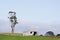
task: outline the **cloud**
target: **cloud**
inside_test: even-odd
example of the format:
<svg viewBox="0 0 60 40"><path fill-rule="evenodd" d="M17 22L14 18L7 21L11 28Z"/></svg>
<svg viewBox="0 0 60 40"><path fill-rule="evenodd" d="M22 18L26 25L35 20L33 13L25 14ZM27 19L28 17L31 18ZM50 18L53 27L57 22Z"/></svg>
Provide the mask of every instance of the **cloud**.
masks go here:
<svg viewBox="0 0 60 40"><path fill-rule="evenodd" d="M9 32L10 31L9 22L8 21L0 20L0 32Z"/></svg>
<svg viewBox="0 0 60 40"><path fill-rule="evenodd" d="M58 23L53 23L49 24L47 23L43 23L31 22L27 22L29 21L25 22L27 21L23 22L22 21L18 23L15 27L15 32L21 33L21 32L34 30L38 31L39 34L44 34L48 31L52 31L56 34L60 33L59 31L60 29L60 23L56 22ZM10 22L8 21L0 20L0 32L11 32Z"/></svg>

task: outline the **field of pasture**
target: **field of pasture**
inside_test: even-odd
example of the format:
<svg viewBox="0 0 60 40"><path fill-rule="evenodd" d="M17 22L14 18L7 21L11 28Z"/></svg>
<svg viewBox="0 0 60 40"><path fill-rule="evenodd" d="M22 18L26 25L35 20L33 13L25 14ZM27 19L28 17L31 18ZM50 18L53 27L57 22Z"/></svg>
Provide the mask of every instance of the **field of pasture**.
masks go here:
<svg viewBox="0 0 60 40"><path fill-rule="evenodd" d="M8 35L4 34L0 34L0 40L60 40L60 37L49 37L37 36L23 36L19 34L18 35L16 34L12 35L6 34Z"/></svg>

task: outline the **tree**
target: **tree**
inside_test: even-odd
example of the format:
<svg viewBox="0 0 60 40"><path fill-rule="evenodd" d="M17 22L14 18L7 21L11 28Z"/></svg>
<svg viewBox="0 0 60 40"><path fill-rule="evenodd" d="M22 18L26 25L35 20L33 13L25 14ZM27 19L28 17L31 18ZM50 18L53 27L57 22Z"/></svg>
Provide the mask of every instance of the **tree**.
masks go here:
<svg viewBox="0 0 60 40"><path fill-rule="evenodd" d="M58 36L60 36L60 34L55 35Z"/></svg>
<svg viewBox="0 0 60 40"><path fill-rule="evenodd" d="M17 22L16 12L11 11L10 10L8 14L11 16L8 17L11 23L11 28L12 28L11 32L14 33L14 29L15 25L19 22Z"/></svg>
<svg viewBox="0 0 60 40"><path fill-rule="evenodd" d="M51 31L47 31L49 32L46 32L45 36L55 36L53 32Z"/></svg>
<svg viewBox="0 0 60 40"><path fill-rule="evenodd" d="M42 34L39 36L44 36Z"/></svg>

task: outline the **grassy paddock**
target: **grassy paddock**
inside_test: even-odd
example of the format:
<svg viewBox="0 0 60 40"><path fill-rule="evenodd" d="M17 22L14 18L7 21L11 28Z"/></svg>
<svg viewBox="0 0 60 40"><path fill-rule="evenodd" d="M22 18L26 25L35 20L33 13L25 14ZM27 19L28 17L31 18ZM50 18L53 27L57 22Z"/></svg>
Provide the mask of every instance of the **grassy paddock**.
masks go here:
<svg viewBox="0 0 60 40"><path fill-rule="evenodd" d="M13 34L7 35L3 34L5 35L1 34L0 35L0 40L60 40L60 37L48 37L36 36L23 36L18 34L18 37L16 34L12 35Z"/></svg>
<svg viewBox="0 0 60 40"><path fill-rule="evenodd" d="M22 33L0 33L0 35L5 35L16 36L22 36Z"/></svg>

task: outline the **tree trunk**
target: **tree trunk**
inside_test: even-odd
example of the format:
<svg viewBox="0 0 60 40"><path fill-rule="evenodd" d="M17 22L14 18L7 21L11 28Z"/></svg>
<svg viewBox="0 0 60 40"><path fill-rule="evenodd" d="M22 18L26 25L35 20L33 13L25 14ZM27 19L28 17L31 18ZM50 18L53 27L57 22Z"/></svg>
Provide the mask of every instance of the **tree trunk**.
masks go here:
<svg viewBox="0 0 60 40"><path fill-rule="evenodd" d="M12 29L11 32L14 33L14 29L15 25L13 23L11 26Z"/></svg>
<svg viewBox="0 0 60 40"><path fill-rule="evenodd" d="M12 28L11 32L14 33L14 29L15 25L14 23L11 23L11 28Z"/></svg>
<svg viewBox="0 0 60 40"><path fill-rule="evenodd" d="M11 32L14 33L14 28L13 26Z"/></svg>

